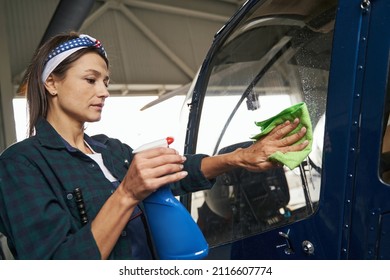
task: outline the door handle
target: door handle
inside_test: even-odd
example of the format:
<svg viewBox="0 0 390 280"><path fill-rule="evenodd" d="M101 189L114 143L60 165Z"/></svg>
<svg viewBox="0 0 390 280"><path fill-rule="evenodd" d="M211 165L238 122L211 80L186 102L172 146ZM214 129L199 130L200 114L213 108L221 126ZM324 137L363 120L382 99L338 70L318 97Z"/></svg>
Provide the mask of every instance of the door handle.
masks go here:
<svg viewBox="0 0 390 280"><path fill-rule="evenodd" d="M289 236L289 231L291 230L288 230L287 233L281 232L278 233L279 235L285 239L285 244L279 245L278 244L277 248L284 247L286 248L284 250L285 254L289 255L294 253L294 249L293 249Z"/></svg>

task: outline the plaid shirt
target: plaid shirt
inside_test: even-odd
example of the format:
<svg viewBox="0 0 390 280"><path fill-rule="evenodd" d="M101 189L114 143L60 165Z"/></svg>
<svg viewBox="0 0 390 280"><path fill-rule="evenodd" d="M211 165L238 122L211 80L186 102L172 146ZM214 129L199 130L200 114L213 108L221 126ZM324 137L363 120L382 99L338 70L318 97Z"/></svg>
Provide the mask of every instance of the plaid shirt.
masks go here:
<svg viewBox="0 0 390 280"><path fill-rule="evenodd" d="M9 246L16 259L100 259L100 253L91 231L91 222L109 197L115 190L115 184L107 180L97 163L77 149L70 146L53 128L46 120L41 119L36 126L36 135L13 145L3 152L0 158L0 231L8 237ZM101 153L106 167L120 182L125 175L132 159L132 150L129 146L107 136L101 135L90 137L85 134L85 139L95 152ZM142 219L143 214L129 220L109 258L118 259L150 258L151 256L147 243L147 237ZM172 189L175 195L183 194L212 187L212 183L204 177L200 170L200 162L205 155L187 155L185 168L190 174L180 182L172 185ZM86 225L82 225L74 193L75 188L81 188L83 195L84 203L89 221Z"/></svg>

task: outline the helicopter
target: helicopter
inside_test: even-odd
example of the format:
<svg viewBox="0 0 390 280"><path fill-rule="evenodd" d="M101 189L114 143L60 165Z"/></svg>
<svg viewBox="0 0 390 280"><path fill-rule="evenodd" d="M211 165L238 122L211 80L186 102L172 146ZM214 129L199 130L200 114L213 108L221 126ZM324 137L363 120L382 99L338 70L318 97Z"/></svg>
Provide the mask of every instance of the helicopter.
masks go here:
<svg viewBox="0 0 390 280"><path fill-rule="evenodd" d="M201 230L209 245L209 255L204 259L291 260L361 259L390 259L390 123L389 119L390 109L390 0L247 0L215 35L209 50L186 95L181 114L183 123L179 140L184 154L201 153L213 155L224 153L252 144L251 136L260 132L254 123L273 116L287 107L302 102L307 105L313 129L312 151L298 167L291 170L285 166L258 173L238 169L218 176L212 189L183 196L179 199L189 211Z"/></svg>
<svg viewBox="0 0 390 280"><path fill-rule="evenodd" d="M252 144L251 136L259 132L254 123L277 114L285 108L300 102L307 104L313 129L312 151L298 167L291 170L285 166L259 173L237 170L220 175L212 189L180 197L202 231L210 247L208 259L292 259L296 260L327 259L390 259L390 210L389 141L390 59L390 1L386 0L267 0L248 0L215 35L212 44L196 77L191 85L182 108L184 153L220 154Z"/></svg>

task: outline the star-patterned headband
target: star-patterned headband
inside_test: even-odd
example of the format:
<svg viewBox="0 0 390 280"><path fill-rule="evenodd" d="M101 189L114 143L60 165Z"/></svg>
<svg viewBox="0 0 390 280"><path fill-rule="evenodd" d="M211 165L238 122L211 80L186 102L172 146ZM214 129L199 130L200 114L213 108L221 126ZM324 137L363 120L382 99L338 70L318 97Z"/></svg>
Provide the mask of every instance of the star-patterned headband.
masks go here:
<svg viewBox="0 0 390 280"><path fill-rule="evenodd" d="M82 34L79 37L68 41L61 44L51 51L46 59L44 69L42 75L42 81L45 82L48 77L60 63L72 54L77 51L83 48L91 47L92 46L97 48L100 52L102 54L107 57L106 51L100 42L94 38L88 35Z"/></svg>

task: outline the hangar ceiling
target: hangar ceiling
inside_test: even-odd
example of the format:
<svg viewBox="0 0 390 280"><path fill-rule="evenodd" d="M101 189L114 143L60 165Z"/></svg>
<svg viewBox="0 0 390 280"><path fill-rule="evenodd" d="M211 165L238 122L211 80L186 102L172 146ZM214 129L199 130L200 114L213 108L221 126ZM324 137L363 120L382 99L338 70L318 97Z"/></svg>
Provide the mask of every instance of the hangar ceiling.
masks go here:
<svg viewBox="0 0 390 280"><path fill-rule="evenodd" d="M87 0L0 0L0 77L0 125L0 151L16 141L12 103L12 99L18 95L17 91L23 79L26 68L34 52L43 40L52 33L62 28L68 30L64 22L69 15L71 19L70 25L78 26L76 30L90 35L102 41L110 59L111 67L111 84L109 88L111 95L155 95L161 97L175 90L175 94L183 94L199 68L210 46L214 35L245 1L241 0L91 0L89 6L85 7ZM65 14L59 11L63 4L68 6ZM58 24L53 30L54 23Z"/></svg>

